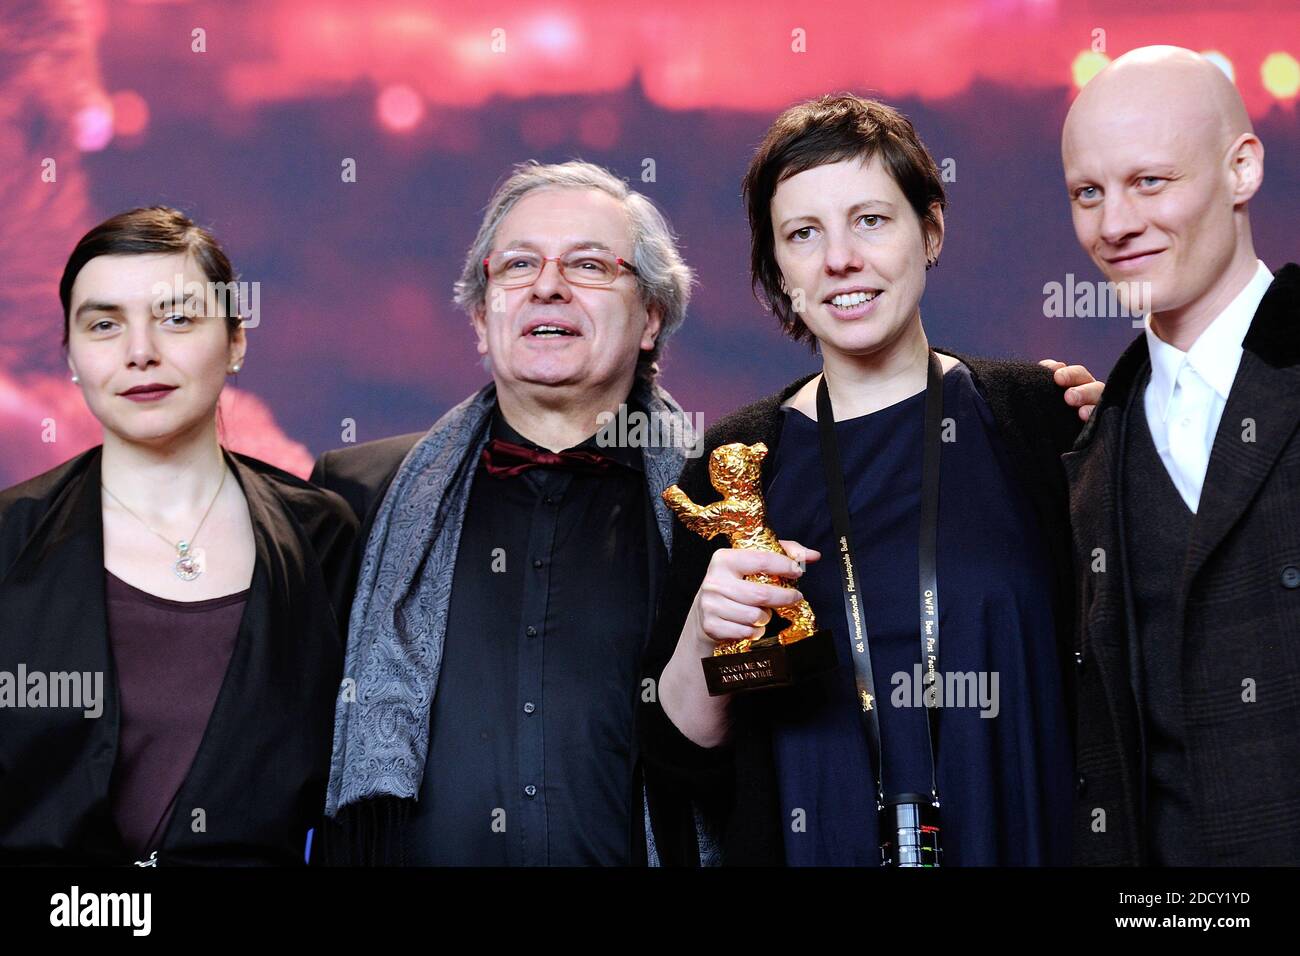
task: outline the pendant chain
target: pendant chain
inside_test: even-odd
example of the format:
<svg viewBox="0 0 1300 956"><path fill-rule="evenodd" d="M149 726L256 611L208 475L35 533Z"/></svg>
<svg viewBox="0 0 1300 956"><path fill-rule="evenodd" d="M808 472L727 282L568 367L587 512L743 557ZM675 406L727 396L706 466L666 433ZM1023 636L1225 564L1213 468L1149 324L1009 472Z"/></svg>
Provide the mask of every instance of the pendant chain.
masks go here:
<svg viewBox="0 0 1300 956"><path fill-rule="evenodd" d="M174 542L151 526L132 510L101 481L101 486L106 494L148 530L177 550L182 559L188 554L191 542L197 537L213 508L224 485L229 469L224 467L218 487L193 534L189 538Z"/></svg>

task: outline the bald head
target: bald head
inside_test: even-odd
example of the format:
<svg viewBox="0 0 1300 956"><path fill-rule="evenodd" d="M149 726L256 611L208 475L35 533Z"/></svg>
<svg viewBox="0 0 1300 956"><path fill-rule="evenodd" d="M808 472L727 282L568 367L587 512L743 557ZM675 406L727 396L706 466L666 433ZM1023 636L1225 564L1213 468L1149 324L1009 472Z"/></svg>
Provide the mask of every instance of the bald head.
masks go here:
<svg viewBox="0 0 1300 956"><path fill-rule="evenodd" d="M1134 49L1107 66L1080 91L1068 114L1062 134L1062 157L1077 239L1110 282L1141 285L1152 315L1173 323L1186 314L1212 319L1251 275L1256 265L1246 206L1262 182L1264 153L1236 87L1212 61L1189 50L1166 45Z"/></svg>
<svg viewBox="0 0 1300 956"><path fill-rule="evenodd" d="M1242 134L1254 132L1243 101L1233 83L1211 60L1190 50L1172 46L1149 46L1130 51L1112 62L1085 85L1069 111L1063 133L1063 151L1067 150L1074 139L1140 127L1150 136L1152 124L1167 130L1176 130L1183 138L1194 138L1199 146L1217 151L1225 150Z"/></svg>

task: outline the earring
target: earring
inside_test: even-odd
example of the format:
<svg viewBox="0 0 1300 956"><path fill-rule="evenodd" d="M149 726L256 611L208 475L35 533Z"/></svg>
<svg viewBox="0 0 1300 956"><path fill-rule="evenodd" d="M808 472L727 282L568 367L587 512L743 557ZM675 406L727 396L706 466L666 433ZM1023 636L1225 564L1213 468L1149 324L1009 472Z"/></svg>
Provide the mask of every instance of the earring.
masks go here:
<svg viewBox="0 0 1300 956"><path fill-rule="evenodd" d="M231 374L239 372L242 368L242 364L236 363L230 370Z"/></svg>
<svg viewBox="0 0 1300 956"><path fill-rule="evenodd" d="M79 377L75 372L71 376L71 382L75 384L79 383Z"/></svg>

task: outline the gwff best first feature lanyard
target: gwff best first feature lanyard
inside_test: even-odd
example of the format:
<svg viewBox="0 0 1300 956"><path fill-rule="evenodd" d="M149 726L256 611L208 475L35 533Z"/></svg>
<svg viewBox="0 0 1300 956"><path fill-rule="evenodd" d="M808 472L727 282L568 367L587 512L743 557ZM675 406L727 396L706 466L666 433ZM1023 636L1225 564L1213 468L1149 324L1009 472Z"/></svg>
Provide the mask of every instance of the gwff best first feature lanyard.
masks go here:
<svg viewBox="0 0 1300 956"><path fill-rule="evenodd" d="M930 350L926 388L919 544L919 596L921 659L924 665L925 700L931 772L931 798L935 807L939 805L936 770L938 745L937 702L933 700L938 673L939 639L938 593L936 567L943 374L938 355ZM868 638L860 598L862 591L851 542L849 513L829 393L824 373L817 392L817 409L821 451L834 529L839 549L837 557L842 575L844 606L850 633L858 698L867 736L876 787L878 809L885 808L880 726Z"/></svg>

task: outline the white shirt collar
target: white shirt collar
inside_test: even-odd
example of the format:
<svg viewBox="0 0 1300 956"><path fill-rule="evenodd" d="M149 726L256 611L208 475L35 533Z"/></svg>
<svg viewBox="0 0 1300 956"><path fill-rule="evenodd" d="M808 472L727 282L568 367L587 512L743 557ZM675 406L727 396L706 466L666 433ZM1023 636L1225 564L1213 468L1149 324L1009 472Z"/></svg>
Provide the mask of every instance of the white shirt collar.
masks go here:
<svg viewBox="0 0 1300 956"><path fill-rule="evenodd" d="M1257 260L1257 270L1246 285L1198 337L1186 353L1159 338L1152 329L1150 313L1144 319L1145 333L1152 365L1151 379L1148 387L1153 391L1162 421L1166 420L1168 411L1182 366L1186 361L1212 388L1226 402L1242 356L1242 343L1262 300L1274 277L1262 261Z"/></svg>

